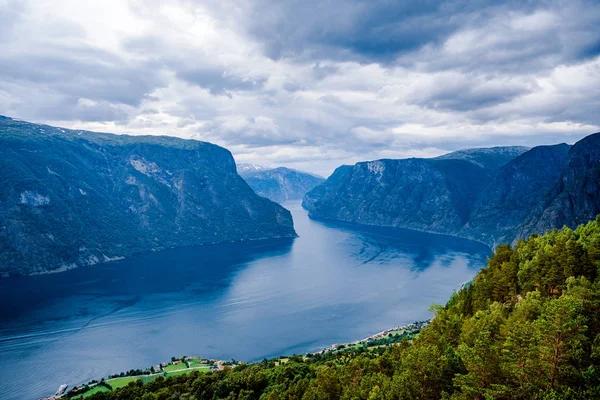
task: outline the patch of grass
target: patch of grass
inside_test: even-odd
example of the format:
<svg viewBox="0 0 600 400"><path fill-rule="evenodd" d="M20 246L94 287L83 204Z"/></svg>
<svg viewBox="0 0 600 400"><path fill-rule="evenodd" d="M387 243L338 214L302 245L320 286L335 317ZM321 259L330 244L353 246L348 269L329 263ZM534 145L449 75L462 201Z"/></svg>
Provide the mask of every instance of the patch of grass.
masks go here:
<svg viewBox="0 0 600 400"><path fill-rule="evenodd" d="M170 364L163 368L163 371L168 372L176 371L179 370L187 368L187 364L185 363L180 363L176 365L172 364Z"/></svg>
<svg viewBox="0 0 600 400"><path fill-rule="evenodd" d="M118 377L120 378L110 379L106 381L113 389L115 389L120 388L126 386L131 382L134 382L140 378L134 377Z"/></svg>
<svg viewBox="0 0 600 400"><path fill-rule="evenodd" d="M184 370L172 372L168 372L166 373L166 377L168 377L186 374L190 373L193 371L197 371L201 373L205 373L210 371L210 367L206 366L202 366L204 367L200 367L192 368Z"/></svg>
<svg viewBox="0 0 600 400"><path fill-rule="evenodd" d="M200 359L192 359L189 363L190 367L193 368L205 366L208 366L208 364L203 364Z"/></svg>
<svg viewBox="0 0 600 400"><path fill-rule="evenodd" d="M154 375L152 376L143 376L139 378L144 384L145 384L154 380L158 376Z"/></svg>
<svg viewBox="0 0 600 400"><path fill-rule="evenodd" d="M98 385L97 385L93 387L93 388L86 392L76 396L72 398L75 399L81 399L86 398L93 395L93 394L103 392L109 392L110 390L104 386Z"/></svg>

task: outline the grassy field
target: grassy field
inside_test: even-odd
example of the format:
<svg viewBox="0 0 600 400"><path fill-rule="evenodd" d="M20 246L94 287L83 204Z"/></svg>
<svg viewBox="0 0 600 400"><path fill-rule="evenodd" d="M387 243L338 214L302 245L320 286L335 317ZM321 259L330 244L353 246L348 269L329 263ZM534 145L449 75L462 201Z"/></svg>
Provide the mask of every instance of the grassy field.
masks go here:
<svg viewBox="0 0 600 400"><path fill-rule="evenodd" d="M145 384L155 379L156 379L157 376L155 375L151 376L143 376L139 378Z"/></svg>
<svg viewBox="0 0 600 400"><path fill-rule="evenodd" d="M168 377L186 374L190 373L193 371L197 371L203 373L208 372L210 371L210 367L205 366L203 367L199 367L178 371L172 372L168 372L166 373L166 377Z"/></svg>
<svg viewBox="0 0 600 400"><path fill-rule="evenodd" d="M187 364L185 363L179 363L181 364L173 365L175 364L170 364L163 368L164 371L167 372L175 371L187 368Z"/></svg>
<svg viewBox="0 0 600 400"><path fill-rule="evenodd" d="M106 381L113 389L115 389L126 386L131 382L133 382L139 379L140 378L134 377L119 377L121 378L110 379Z"/></svg>
<svg viewBox="0 0 600 400"><path fill-rule="evenodd" d="M206 364L202 364L200 359L191 359L193 360L189 361L189 364L191 368L206 366L208 365Z"/></svg>
<svg viewBox="0 0 600 400"><path fill-rule="evenodd" d="M131 382L134 382L141 378L135 377L121 377L107 380L106 379L106 383L114 389L120 388L126 386ZM111 391L104 386L98 385L90 390L80 395L74 397L73 399L82 399L91 396L96 393L101 392L106 392ZM143 377L142 380L144 383L151 380L156 377Z"/></svg>
<svg viewBox="0 0 600 400"><path fill-rule="evenodd" d="M80 399L88 397L96 393L103 392L107 392L111 391L107 388L103 386L95 386L90 390L80 395L73 397L73 399Z"/></svg>

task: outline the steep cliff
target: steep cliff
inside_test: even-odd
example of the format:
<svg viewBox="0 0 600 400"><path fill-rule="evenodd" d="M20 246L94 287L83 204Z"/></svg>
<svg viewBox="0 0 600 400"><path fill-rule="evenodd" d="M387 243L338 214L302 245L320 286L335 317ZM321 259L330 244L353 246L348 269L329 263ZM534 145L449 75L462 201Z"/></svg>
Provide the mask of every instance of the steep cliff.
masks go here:
<svg viewBox="0 0 600 400"><path fill-rule="evenodd" d="M291 214L279 205L256 195L237 173L230 151L209 143L159 136L127 136L68 130L3 118L0 124L0 273L27 273L92 264L135 253L172 247L218 242L295 236Z"/></svg>

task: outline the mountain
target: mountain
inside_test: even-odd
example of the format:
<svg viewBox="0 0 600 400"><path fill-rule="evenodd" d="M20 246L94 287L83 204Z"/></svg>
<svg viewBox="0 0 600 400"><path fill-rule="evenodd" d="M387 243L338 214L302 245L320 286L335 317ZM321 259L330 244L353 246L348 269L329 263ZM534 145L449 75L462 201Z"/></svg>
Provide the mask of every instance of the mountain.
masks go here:
<svg viewBox="0 0 600 400"><path fill-rule="evenodd" d="M457 159L469 161L481 167L496 170L508 163L510 161L529 150L531 148L520 146L498 146L500 147L484 148L476 148L460 150L436 157L436 159Z"/></svg>
<svg viewBox="0 0 600 400"><path fill-rule="evenodd" d="M237 164L237 172L242 176L244 176L244 174L250 174L255 172L264 171L271 169L273 168L261 165L260 165L244 163L241 163Z"/></svg>
<svg viewBox="0 0 600 400"><path fill-rule="evenodd" d="M388 159L358 163L353 166L344 166L337 169L327 181L307 194L302 205L310 211L310 217L332 219L371 225L391 226L449 234L458 231L466 221L471 204L475 201L481 188L491 176L491 171L464 160L444 159L414 159L392 160Z"/></svg>
<svg viewBox="0 0 600 400"><path fill-rule="evenodd" d="M572 228L593 218L600 213L600 133L596 133L585 138L578 142L569 150L568 159L568 164L553 187L529 219L520 233L520 237L525 237L535 232L543 232L565 225Z"/></svg>
<svg viewBox="0 0 600 400"><path fill-rule="evenodd" d="M141 252L207 243L295 236L291 214L279 205L257 195L236 172L235 161L228 150L209 143L161 136L129 136L68 130L24 122L4 117L0 122L0 273L26 274L93 264Z"/></svg>
<svg viewBox="0 0 600 400"><path fill-rule="evenodd" d="M546 194L554 185L567 164L570 146L565 144L550 146L538 146L512 160L500 169L480 195L475 205L467 223L460 233L461 235L479 240L494 246L500 243L513 241L516 237L522 237L520 231L524 222L530 217L531 211L535 209Z"/></svg>
<svg viewBox="0 0 600 400"><path fill-rule="evenodd" d="M399 227L459 236L480 241L493 247L502 242L511 242L535 232L543 232L566 225L573 226L591 219L600 212L599 164L600 140L598 134L583 139L572 147L566 144L551 146L539 146L529 150L522 147L506 147L462 150L432 159L383 160L359 163L354 166L342 166L324 183L307 194L303 202L311 217L340 220L356 223Z"/></svg>
<svg viewBox="0 0 600 400"><path fill-rule="evenodd" d="M290 200L298 200L302 199L304 195L318 185L325 181L323 178L310 174L282 167L271 169L246 164L238 165L238 171L254 191L259 195L268 198L273 201L280 203Z"/></svg>
<svg viewBox="0 0 600 400"><path fill-rule="evenodd" d="M498 167L525 151L523 147L496 147L492 148L462 150L432 159L422 159L416 158L396 160L386 159L339 167L325 183L315 188L304 197L303 206L308 209L311 217L333 219L371 225L379 225L400 227L446 234L457 234L468 220L469 214L482 190L492 178Z"/></svg>

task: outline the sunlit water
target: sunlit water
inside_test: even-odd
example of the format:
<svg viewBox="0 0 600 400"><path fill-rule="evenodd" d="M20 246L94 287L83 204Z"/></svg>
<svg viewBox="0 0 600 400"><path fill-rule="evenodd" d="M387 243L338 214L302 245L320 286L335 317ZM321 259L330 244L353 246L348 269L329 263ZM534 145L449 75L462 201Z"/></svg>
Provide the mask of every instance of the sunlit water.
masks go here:
<svg viewBox="0 0 600 400"><path fill-rule="evenodd" d="M252 361L284 354L301 353L364 337L387 328L431 317L428 308L433 302L443 303L455 289L470 279L485 262L490 250L486 246L466 240L405 230L362 227L311 221L297 202L284 205L292 211L299 239L264 241L177 249L139 255L124 260L51 275L0 280L0 391L3 399L27 399L52 394L61 383L72 385L134 368L145 368L175 356L196 355L212 358Z"/></svg>

